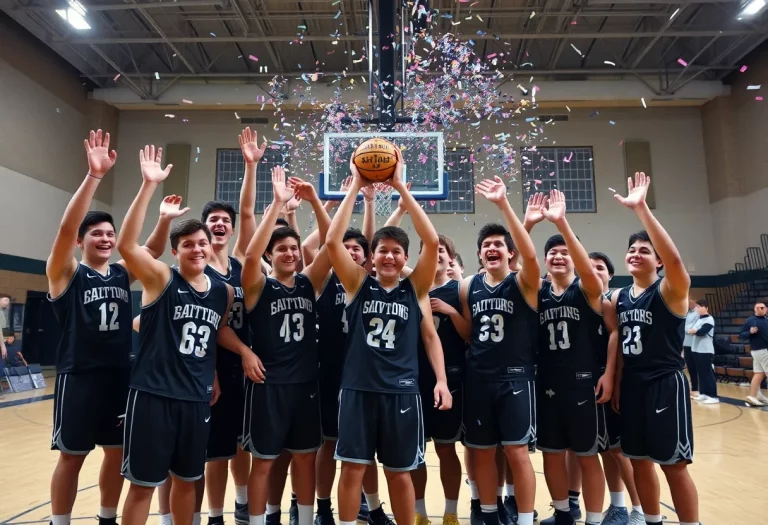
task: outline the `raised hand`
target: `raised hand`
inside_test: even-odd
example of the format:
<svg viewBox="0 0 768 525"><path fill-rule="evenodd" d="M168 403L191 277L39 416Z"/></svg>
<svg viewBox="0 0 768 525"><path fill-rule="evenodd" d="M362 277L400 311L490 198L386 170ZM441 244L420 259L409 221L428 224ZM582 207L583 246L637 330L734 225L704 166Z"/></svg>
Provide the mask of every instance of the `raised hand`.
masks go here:
<svg viewBox="0 0 768 525"><path fill-rule="evenodd" d="M538 192L531 195L528 200L524 219L524 223L532 225L539 223L544 219L543 211L546 207L547 198L545 194L540 192Z"/></svg>
<svg viewBox="0 0 768 525"><path fill-rule="evenodd" d="M293 188L294 194L294 198L298 197L299 201L304 200L311 201L318 197L313 185L297 177L289 177L289 185ZM293 198L288 204L294 200Z"/></svg>
<svg viewBox="0 0 768 525"><path fill-rule="evenodd" d="M87 153L87 157L89 166L89 174L96 178L102 178L115 164L117 155L115 150L109 150L110 140L110 133L102 134L102 130L100 129L95 132L91 129L88 139L84 140L84 146Z"/></svg>
<svg viewBox="0 0 768 525"><path fill-rule="evenodd" d="M140 162L143 179L147 182L159 183L165 180L168 176L173 166L172 164L167 165L165 169L161 168L162 156L162 146L156 149L154 145L146 145L144 150L140 150Z"/></svg>
<svg viewBox="0 0 768 525"><path fill-rule="evenodd" d="M398 202L398 208L404 211L405 211L405 206L404 202L406 202L402 199L399 199ZM406 184L406 190L410 191L410 189L412 184L413 183L409 182L407 183Z"/></svg>
<svg viewBox="0 0 768 525"><path fill-rule="evenodd" d="M286 184L285 171L281 166L277 166L272 169L272 179L274 199L277 202L284 205L293 198L293 190Z"/></svg>
<svg viewBox="0 0 768 525"><path fill-rule="evenodd" d="M371 181L363 177L362 176L354 163L354 151L350 160L350 171L352 179L351 183L357 182L357 183L361 189L364 187L373 185ZM350 188L352 185L350 183Z"/></svg>
<svg viewBox="0 0 768 525"><path fill-rule="evenodd" d="M495 175L494 180L486 179L477 184L475 188L476 193L490 201L498 205L507 199L506 194L506 188L501 178Z"/></svg>
<svg viewBox="0 0 768 525"><path fill-rule="evenodd" d="M182 196L170 195L165 197L161 203L159 212L161 217L165 217L171 219L171 220L179 217L187 213L191 209L187 207L180 210L180 206L182 202Z"/></svg>
<svg viewBox="0 0 768 525"><path fill-rule="evenodd" d="M397 161L395 168L394 173L392 178L383 182L386 184L391 186L396 189L401 188L403 184L403 175L404 171L405 163L403 159L401 149L395 144L395 153Z"/></svg>
<svg viewBox="0 0 768 525"><path fill-rule="evenodd" d="M375 195L378 184L370 184L361 188L361 193L363 194L364 200L371 202L375 200ZM346 192L343 184L341 189Z"/></svg>
<svg viewBox="0 0 768 525"><path fill-rule="evenodd" d="M286 202L282 209L282 213L286 214L295 212L296 209L300 206L302 199L299 195L294 194L290 200ZM290 190L293 191L293 189Z"/></svg>
<svg viewBox="0 0 768 525"><path fill-rule="evenodd" d="M646 196L651 180L644 172L635 172L634 182L630 176L627 180L628 192L627 197L624 197L619 194L614 194L614 197L623 205L631 209L635 209L646 201Z"/></svg>
<svg viewBox="0 0 768 525"><path fill-rule="evenodd" d="M263 156L267 146L266 140L259 147L257 141L257 133L254 129L253 133L247 126L242 133L238 137L239 142L244 159L246 164L257 164Z"/></svg>
<svg viewBox="0 0 768 525"><path fill-rule="evenodd" d="M550 192L548 208L543 208L542 213L546 219L554 223L561 220L565 217L566 209L566 204L565 195L560 191L555 189Z"/></svg>

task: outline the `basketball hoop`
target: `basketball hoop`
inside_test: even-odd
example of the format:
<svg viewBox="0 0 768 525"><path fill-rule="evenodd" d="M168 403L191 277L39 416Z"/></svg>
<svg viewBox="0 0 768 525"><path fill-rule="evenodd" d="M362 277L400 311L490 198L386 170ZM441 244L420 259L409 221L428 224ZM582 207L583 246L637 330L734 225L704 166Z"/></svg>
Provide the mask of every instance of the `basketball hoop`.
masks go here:
<svg viewBox="0 0 768 525"><path fill-rule="evenodd" d="M393 187L387 184L381 183L374 184L375 193L374 202L376 215L388 218L392 212L391 207L392 201Z"/></svg>

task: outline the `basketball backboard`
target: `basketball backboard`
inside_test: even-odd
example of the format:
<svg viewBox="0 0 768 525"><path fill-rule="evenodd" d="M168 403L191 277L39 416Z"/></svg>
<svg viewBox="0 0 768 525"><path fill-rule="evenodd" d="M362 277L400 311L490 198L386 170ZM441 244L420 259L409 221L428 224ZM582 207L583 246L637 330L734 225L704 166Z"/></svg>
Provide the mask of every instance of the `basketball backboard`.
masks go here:
<svg viewBox="0 0 768 525"><path fill-rule="evenodd" d="M448 199L448 188L447 173L443 171L444 161L444 141L442 132L351 132L347 133L325 133L324 138L324 170L320 175L319 194L322 199L340 200L346 194L340 190L344 179L350 175L349 162L353 152L359 144L371 138L382 137L394 143L401 149L406 166L404 173L404 182L411 182L411 193L418 200L434 201ZM399 196L395 191L391 197L398 200Z"/></svg>

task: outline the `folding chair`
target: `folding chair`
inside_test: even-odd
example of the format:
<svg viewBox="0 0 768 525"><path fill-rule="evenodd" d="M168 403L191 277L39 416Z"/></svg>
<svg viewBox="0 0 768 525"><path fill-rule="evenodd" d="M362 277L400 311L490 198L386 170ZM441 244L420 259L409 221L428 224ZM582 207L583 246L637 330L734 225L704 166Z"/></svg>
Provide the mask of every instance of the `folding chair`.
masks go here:
<svg viewBox="0 0 768 525"><path fill-rule="evenodd" d="M34 388L30 375L26 367L13 367L9 369L9 376L11 387L14 392L21 392L31 390Z"/></svg>
<svg viewBox="0 0 768 525"><path fill-rule="evenodd" d="M28 368L28 372L32 382L34 388L37 389L46 388L47 384L43 376L42 370L39 364L31 364Z"/></svg>

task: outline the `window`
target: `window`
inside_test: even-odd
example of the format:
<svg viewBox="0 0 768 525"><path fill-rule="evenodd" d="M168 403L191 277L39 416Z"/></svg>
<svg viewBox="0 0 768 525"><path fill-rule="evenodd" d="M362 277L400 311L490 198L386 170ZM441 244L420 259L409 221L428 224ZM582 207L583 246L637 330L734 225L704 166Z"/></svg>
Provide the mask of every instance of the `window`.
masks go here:
<svg viewBox="0 0 768 525"><path fill-rule="evenodd" d="M216 199L230 203L239 214L239 199L245 165L240 149L217 149L217 158ZM290 159L285 150L268 148L258 165L256 176L256 213L263 213L264 209L272 202L273 196L272 192L271 169L279 164L289 169Z"/></svg>
<svg viewBox="0 0 768 525"><path fill-rule="evenodd" d="M474 213L474 172L472 160L472 150L465 148L456 148L446 147L444 155L444 171L447 175L448 185L448 199L444 200L423 202L423 206L427 213Z"/></svg>
<svg viewBox="0 0 768 525"><path fill-rule="evenodd" d="M523 179L523 207L527 205L528 197L535 192L548 192L553 189L558 189L565 194L568 212L596 212L596 206L592 147L545 147L534 150L521 149L521 172Z"/></svg>

